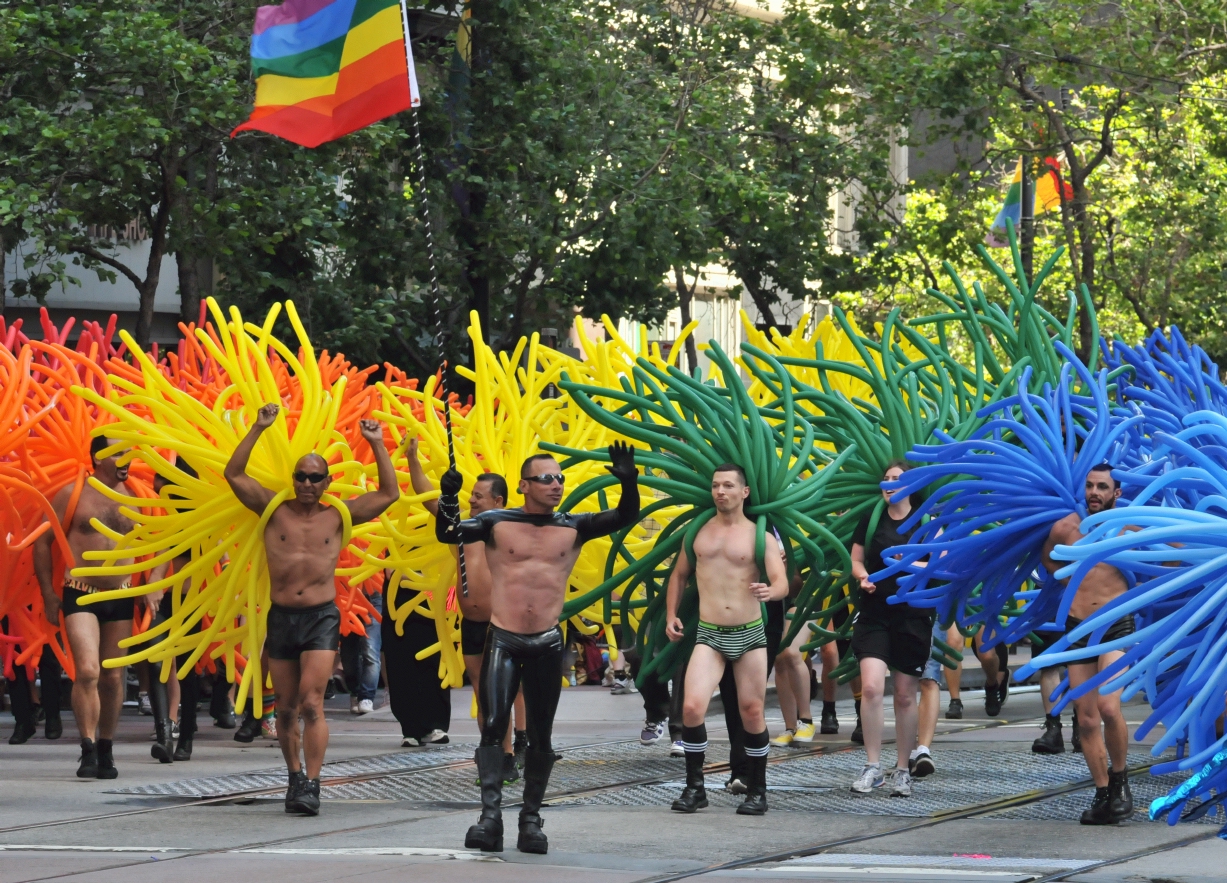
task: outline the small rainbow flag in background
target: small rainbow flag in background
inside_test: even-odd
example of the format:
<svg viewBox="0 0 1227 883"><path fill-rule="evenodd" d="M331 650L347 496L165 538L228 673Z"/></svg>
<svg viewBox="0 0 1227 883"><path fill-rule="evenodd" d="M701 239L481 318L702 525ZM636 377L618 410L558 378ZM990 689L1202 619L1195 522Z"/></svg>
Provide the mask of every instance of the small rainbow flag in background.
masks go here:
<svg viewBox="0 0 1227 883"><path fill-rule="evenodd" d="M407 19L403 10L403 0L288 0L279 6L258 7L250 51L256 87L255 107L249 119L232 131L261 130L307 147L315 147L421 103L410 50Z"/></svg>
<svg viewBox="0 0 1227 883"><path fill-rule="evenodd" d="M1072 186L1060 181L1058 160L1047 156L1043 161L1044 169L1034 180L1032 185L1034 194L1033 217L1060 207L1062 200L1067 202L1073 199ZM1005 203L994 221L986 239L987 247L1004 247L1008 246L1007 220L1011 220L1017 230L1021 224L1022 188L1022 158L1017 164L1006 195Z"/></svg>

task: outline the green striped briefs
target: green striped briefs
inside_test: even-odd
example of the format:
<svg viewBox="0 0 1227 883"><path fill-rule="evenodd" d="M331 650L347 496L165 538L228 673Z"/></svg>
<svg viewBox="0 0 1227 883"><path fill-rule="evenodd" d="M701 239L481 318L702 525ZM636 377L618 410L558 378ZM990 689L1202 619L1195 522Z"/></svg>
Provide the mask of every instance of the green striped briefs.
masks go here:
<svg viewBox="0 0 1227 883"><path fill-rule="evenodd" d="M752 622L737 626L724 626L711 624L700 620L696 634L696 644L704 644L718 652L730 663L735 662L748 652L755 649L767 647L764 624L761 617Z"/></svg>

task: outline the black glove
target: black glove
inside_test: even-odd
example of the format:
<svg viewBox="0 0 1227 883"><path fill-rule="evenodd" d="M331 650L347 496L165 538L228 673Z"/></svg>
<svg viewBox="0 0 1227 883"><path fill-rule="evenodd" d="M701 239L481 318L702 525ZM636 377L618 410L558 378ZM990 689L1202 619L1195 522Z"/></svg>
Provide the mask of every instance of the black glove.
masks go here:
<svg viewBox="0 0 1227 883"><path fill-rule="evenodd" d="M457 497L463 485L463 477L459 471L454 468L450 468L441 476L439 485L441 496L448 497Z"/></svg>
<svg viewBox="0 0 1227 883"><path fill-rule="evenodd" d="M634 460L634 448L623 442L616 442L607 449L612 464L605 468L622 482L637 481L638 475Z"/></svg>

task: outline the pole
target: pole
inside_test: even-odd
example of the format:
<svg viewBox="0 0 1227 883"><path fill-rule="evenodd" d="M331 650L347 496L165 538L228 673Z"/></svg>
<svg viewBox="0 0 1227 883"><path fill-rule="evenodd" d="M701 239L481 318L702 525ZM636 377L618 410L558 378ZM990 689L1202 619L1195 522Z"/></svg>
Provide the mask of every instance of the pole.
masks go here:
<svg viewBox="0 0 1227 883"><path fill-rule="evenodd" d="M434 304L435 336L441 368L439 389L447 441L449 467L454 469L456 465L447 379L447 365L444 347L444 327L432 222L428 195L425 156L421 135L419 117L417 106L419 101L414 100L411 108L415 155L418 168L418 186L425 224L426 248L430 273L430 289ZM417 97L417 86L411 48L407 5L406 0L400 0L409 83L411 98ZM468 597L466 564L463 544L457 545L459 582L462 595Z"/></svg>
<svg viewBox="0 0 1227 883"><path fill-rule="evenodd" d="M1033 277L1034 213L1034 188L1030 157L1024 154L1021 159L1021 178L1020 249L1023 269L1029 286Z"/></svg>

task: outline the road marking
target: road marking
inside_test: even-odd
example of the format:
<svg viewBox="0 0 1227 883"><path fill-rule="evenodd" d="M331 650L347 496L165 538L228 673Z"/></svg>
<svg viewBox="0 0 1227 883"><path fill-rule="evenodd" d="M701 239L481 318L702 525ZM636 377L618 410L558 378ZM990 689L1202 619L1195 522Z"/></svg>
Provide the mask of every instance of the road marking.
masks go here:
<svg viewBox="0 0 1227 883"><path fill-rule="evenodd" d="M344 847L340 848L257 848L229 850L231 853L252 854L301 855L388 856L424 856L445 858L466 861L487 861L500 862L504 860L493 855L463 850L417 847Z"/></svg>
<svg viewBox="0 0 1227 883"><path fill-rule="evenodd" d="M36 851L91 852L153 853L162 853L191 851L187 848L163 847L113 846L52 845L0 845L0 851Z"/></svg>

